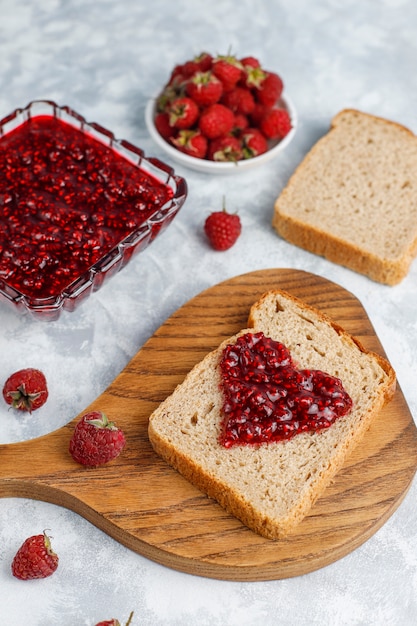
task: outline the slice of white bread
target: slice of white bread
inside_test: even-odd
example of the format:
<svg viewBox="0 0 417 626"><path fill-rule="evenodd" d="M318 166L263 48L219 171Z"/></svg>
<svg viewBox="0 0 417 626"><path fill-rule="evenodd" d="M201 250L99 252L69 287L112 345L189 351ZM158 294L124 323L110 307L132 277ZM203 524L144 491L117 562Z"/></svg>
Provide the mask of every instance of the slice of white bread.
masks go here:
<svg viewBox="0 0 417 626"><path fill-rule="evenodd" d="M405 277L417 252L417 137L408 129L394 122L355 110L346 109L333 118L330 131L317 142L296 169L275 203L272 223L278 234L291 243L365 275L378 282L390 285L397 284Z"/></svg>
<svg viewBox="0 0 417 626"><path fill-rule="evenodd" d="M394 394L396 381L394 370L384 358L364 350L359 343L321 312L282 291L270 291L251 307L247 329L228 339L196 365L174 391L150 416L148 432L150 441L156 452L193 484L215 500L252 530L267 538L276 539L284 537L300 522L343 464L346 457L361 439L373 419ZM220 357L225 346L244 333L261 331L267 336L286 345L299 368L319 369L339 378L354 402L350 413L337 419L332 426L319 432L299 434L287 441L253 445L235 445L228 449L219 443L222 414L223 394L220 388Z"/></svg>

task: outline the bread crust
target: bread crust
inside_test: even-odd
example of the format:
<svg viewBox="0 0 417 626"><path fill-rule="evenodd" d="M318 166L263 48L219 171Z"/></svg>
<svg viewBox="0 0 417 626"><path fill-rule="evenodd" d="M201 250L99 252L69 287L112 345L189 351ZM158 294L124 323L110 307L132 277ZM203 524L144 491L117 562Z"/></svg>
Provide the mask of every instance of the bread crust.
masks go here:
<svg viewBox="0 0 417 626"><path fill-rule="evenodd" d="M184 380L150 417L148 432L150 441L156 453L200 490L215 500L227 511L256 533L273 540L284 538L297 526L343 465L347 457L359 442L382 408L393 396L396 383L395 373L389 363L381 356L365 350L361 344L325 314L281 290L266 292L251 308L247 328L226 340L215 350L211 352L187 374ZM272 336L271 328L285 326L288 322L307 327L311 342L324 337L326 342L332 341L338 351L343 353L334 367L339 368L343 356L350 355L364 370L363 381L368 377L368 367L372 368L371 377L378 378L378 383L366 382L373 395L372 402L364 401L360 414L358 409L338 420L327 430L316 433L303 433L287 441L249 446L234 446L227 450L219 442L222 400L219 363L223 349L243 334L260 330ZM291 491L285 482L290 478L295 484ZM298 345L301 336L294 333L294 345ZM312 358L308 357L300 366L307 367ZM301 347L295 355L298 360L305 348ZM274 474L269 477L265 475L268 469ZM317 355L318 362L324 362L323 357ZM277 319L282 313L283 321L278 323ZM352 390L357 384L356 378L352 383ZM329 374L333 370L329 359ZM192 432L196 427L201 429L196 433Z"/></svg>
<svg viewBox="0 0 417 626"><path fill-rule="evenodd" d="M392 286L402 281L407 274L411 264L417 253L417 213L415 207L417 200L417 137L403 125L352 109L345 109L333 117L329 132L316 143L296 169L274 204L273 227L281 237L295 245L367 276L375 281ZM381 245L372 250L362 242L364 237L373 238L375 229L368 226L369 212L377 212L379 196L384 196L384 179L389 172L384 172L384 162L376 163L375 153L371 154L363 143L347 147L348 141L365 126L371 137L368 142L380 142L380 153L390 150L389 140L382 139L380 129L389 130L398 140L398 151L402 145L412 146L414 156L407 161L412 174L412 181L404 181L403 186L408 185L410 190L404 201L409 203L409 212L415 212L415 216L411 215L411 237L396 250L389 252ZM332 190L334 194L335 215L349 214L355 221L355 227L350 231L335 233L324 217L320 221L320 216ZM344 166L342 160L348 150L351 161L363 161L365 169L351 179L351 171L338 172ZM332 151L327 156L332 162L332 176L337 172L338 180L327 180L318 175L323 163L323 156L327 150ZM381 212L380 229L391 228L392 234L391 241L400 240L404 225L395 223L388 226L386 215ZM351 202L351 195L367 186L373 186L373 196L369 196L368 201L358 208L359 201ZM309 207L307 198L301 212L294 209L294 198L299 200L304 192L308 197L313 189L315 200ZM332 141L338 135L339 141ZM352 214L358 212L357 218Z"/></svg>

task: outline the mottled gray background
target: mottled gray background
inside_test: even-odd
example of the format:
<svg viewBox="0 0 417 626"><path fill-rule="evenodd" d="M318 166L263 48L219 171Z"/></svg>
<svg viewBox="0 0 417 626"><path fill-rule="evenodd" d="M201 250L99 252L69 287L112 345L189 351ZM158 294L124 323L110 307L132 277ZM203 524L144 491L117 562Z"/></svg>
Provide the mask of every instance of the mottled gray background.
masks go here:
<svg viewBox="0 0 417 626"><path fill-rule="evenodd" d="M332 116L342 108L354 107L396 120L417 132L417 4L412 0L353 1L319 0L192 1L142 0L0 0L0 118L34 99L53 99L141 147L147 154L164 158L147 133L144 121L144 106L166 80L173 65L204 51L258 56L266 68L279 72L298 111L299 125L296 137L287 150L265 166L242 175L213 178L172 164L189 182L189 196L181 212L163 236L78 309L51 323L39 323L0 304L0 379L20 367L34 364L44 370L50 385L50 402L30 418L17 417L0 407L0 443L9 443L44 434L68 422L98 396L166 318L196 293L231 276L268 267L292 267L317 273L346 287L361 300L394 367L413 415L417 416L417 263L403 282L391 289L282 242L270 226L273 203L289 176L311 146L327 130ZM169 570L131 552L75 514L56 506L24 499L0 499L0 619L11 626L87 626L116 615L122 622L134 608L136 626L276 626L404 626L417 624L417 492L414 484L401 507L379 532L353 554L317 572L290 580L255 583L238 583L209 580ZM10 576L10 561L23 538L49 527L62 562L56 574L47 580L23 583ZM239 210L244 230L237 244L226 253L215 253L207 245L201 229L209 212L220 207L224 194L230 210Z"/></svg>

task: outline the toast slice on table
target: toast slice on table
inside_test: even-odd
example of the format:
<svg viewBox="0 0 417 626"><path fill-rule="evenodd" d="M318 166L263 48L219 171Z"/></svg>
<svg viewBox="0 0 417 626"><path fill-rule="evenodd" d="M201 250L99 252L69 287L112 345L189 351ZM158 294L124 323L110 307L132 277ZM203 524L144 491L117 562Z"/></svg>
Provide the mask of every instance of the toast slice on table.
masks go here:
<svg viewBox="0 0 417 626"><path fill-rule="evenodd" d="M251 307L247 328L225 341L195 366L167 399L150 416L148 432L150 441L156 452L187 479L255 532L270 539L279 539L290 533L309 511L383 407L394 395L396 380L395 373L386 359L365 349L353 338L323 313L283 291L270 291ZM347 412L322 429L282 435L285 439L279 440L278 431L284 434L286 419L273 404L273 419L264 419L262 435L267 440L256 443L242 443L235 435L242 431L246 442L251 431L252 419L246 408L253 398L255 414L265 401L274 403L278 396L284 397L288 405L305 401L303 390L296 400L283 389L291 378L285 353L278 366L269 355L268 367L264 367L259 351L252 357L245 348L245 341L266 341L271 339L289 351L293 365L305 375L313 370L325 373L329 380L337 380L352 403ZM224 417L231 404L225 406L224 368L236 376L234 350L244 342L239 362L247 364L249 374L244 383L246 401L238 394L238 411L244 407L246 412L239 414L230 432L226 429ZM309 418L323 416L327 409L318 414L319 401L310 400ZM269 381L262 377L270 367L279 369ZM302 420L293 408L294 424L301 428ZM268 438L273 431L278 440ZM279 415L277 423L273 426L275 414ZM241 388L232 380L235 390ZM254 373L261 378L250 378Z"/></svg>
<svg viewBox="0 0 417 626"><path fill-rule="evenodd" d="M346 109L333 118L329 132L316 143L295 171L275 203L272 223L278 234L291 243L365 275L376 281L389 285L397 284L405 277L417 252L417 137L408 129L394 122L355 110Z"/></svg>

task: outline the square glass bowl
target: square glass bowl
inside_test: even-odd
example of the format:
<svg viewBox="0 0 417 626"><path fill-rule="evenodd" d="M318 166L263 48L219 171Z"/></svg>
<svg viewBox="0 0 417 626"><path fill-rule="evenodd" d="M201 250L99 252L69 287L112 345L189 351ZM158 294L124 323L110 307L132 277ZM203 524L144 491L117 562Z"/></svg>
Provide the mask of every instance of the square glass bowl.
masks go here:
<svg viewBox="0 0 417 626"><path fill-rule="evenodd" d="M92 292L100 288L104 281L124 267L133 255L146 248L172 221L187 197L187 182L159 159L146 158L142 150L123 140L117 140L111 132L95 123L90 123L66 106L61 107L51 101L33 101L23 109L17 109L0 122L0 299L8 301L17 311L29 313L38 319L57 320L62 310L71 311Z"/></svg>

